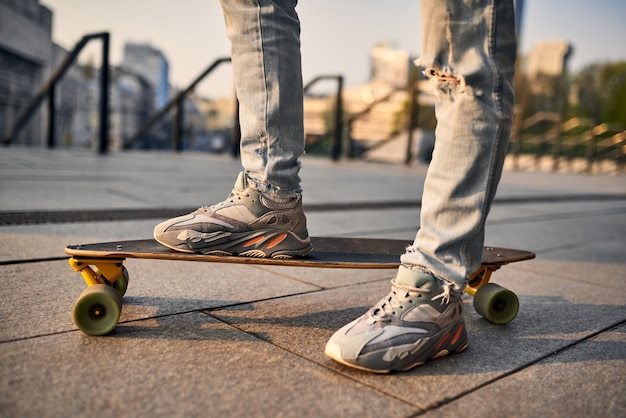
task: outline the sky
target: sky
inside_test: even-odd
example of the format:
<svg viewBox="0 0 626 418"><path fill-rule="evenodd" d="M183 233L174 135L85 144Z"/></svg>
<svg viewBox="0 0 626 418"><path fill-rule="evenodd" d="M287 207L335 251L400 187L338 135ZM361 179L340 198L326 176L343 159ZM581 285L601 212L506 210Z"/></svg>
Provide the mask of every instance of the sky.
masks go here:
<svg viewBox="0 0 626 418"><path fill-rule="evenodd" d="M111 63L117 66L121 61L124 43L128 41L150 44L163 52L170 65L170 82L177 87L184 87L217 58L229 56L230 51L219 0L39 0L53 11L53 41L69 50L86 34L107 31L111 33ZM381 42L387 43L416 57L420 54L419 0L300 0L297 10L300 17L302 29L301 41L304 83L321 74L343 74L347 87L362 84L369 80L369 55L372 47ZM578 71L589 63L626 60L626 0L525 0L522 29L519 46L522 53L528 53L538 42L560 40L569 42L574 48L569 63L570 71ZM205 96L216 97L232 94L231 65L225 64L208 77L197 89ZM79 59L97 61L100 54L98 42L83 52Z"/></svg>

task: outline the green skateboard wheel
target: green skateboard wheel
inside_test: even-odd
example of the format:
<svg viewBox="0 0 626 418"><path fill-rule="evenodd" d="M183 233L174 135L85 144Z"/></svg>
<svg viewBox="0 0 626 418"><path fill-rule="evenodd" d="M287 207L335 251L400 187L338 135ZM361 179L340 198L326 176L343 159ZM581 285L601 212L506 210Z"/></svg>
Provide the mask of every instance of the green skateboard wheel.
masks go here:
<svg viewBox="0 0 626 418"><path fill-rule="evenodd" d="M129 275L128 271L124 266L122 274L116 281L112 283L112 287L118 292L121 297L123 297L126 293L129 281Z"/></svg>
<svg viewBox="0 0 626 418"><path fill-rule="evenodd" d="M519 308L519 302L517 296L511 291L493 283L488 283L478 289L474 297L474 307L477 312L486 319L495 324L505 324L511 322L517 315Z"/></svg>
<svg viewBox="0 0 626 418"><path fill-rule="evenodd" d="M116 326L120 316L122 303L120 293L110 286L102 284L99 284L89 287L83 291L74 307L73 315L76 326L88 335L105 335L112 331Z"/></svg>

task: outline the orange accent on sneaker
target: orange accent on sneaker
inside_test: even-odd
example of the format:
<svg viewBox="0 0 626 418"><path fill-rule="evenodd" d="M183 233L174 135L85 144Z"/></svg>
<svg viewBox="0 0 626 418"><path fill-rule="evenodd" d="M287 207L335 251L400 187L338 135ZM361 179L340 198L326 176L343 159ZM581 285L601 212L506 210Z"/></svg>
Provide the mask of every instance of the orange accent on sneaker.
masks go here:
<svg viewBox="0 0 626 418"><path fill-rule="evenodd" d="M241 246L246 247L252 246L266 239L266 237L262 235L257 237L256 237L246 242Z"/></svg>
<svg viewBox="0 0 626 418"><path fill-rule="evenodd" d="M435 347L434 351L438 351L448 339L450 337L450 333L447 333L444 338L441 339Z"/></svg>
<svg viewBox="0 0 626 418"><path fill-rule="evenodd" d="M282 234L278 236L270 241L266 246L267 249L270 249L276 246L282 242L287 236L287 234Z"/></svg>
<svg viewBox="0 0 626 418"><path fill-rule="evenodd" d="M458 328L454 336L451 341L451 345L454 345L458 340L464 328L464 326L462 323Z"/></svg>

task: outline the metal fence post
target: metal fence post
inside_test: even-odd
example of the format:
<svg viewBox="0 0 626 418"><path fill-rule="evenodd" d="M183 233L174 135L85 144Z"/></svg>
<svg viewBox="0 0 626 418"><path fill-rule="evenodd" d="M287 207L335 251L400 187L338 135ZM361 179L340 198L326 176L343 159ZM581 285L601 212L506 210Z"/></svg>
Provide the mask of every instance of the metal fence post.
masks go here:
<svg viewBox="0 0 626 418"><path fill-rule="evenodd" d="M336 161L340 159L342 154L343 140L342 141L343 125L343 103L342 98L343 80L343 76L337 76L337 89L335 107L335 115L333 131L333 145L332 147L331 158ZM346 144L345 154L350 157L352 153L351 144Z"/></svg>
<svg viewBox="0 0 626 418"><path fill-rule="evenodd" d="M109 145L109 121L108 117L109 101L109 33L102 33L102 61L100 75L100 92L99 115L100 119L98 141L98 152L105 155L108 151Z"/></svg>
<svg viewBox="0 0 626 418"><path fill-rule="evenodd" d="M55 100L56 83L52 83L49 90L48 97L48 115L47 134L47 147L52 150L55 146L55 124Z"/></svg>
<svg viewBox="0 0 626 418"><path fill-rule="evenodd" d="M183 149L183 140L184 118L184 102L186 96L182 95L177 98L175 109L175 118L174 125L173 140L174 150L177 152L181 152Z"/></svg>

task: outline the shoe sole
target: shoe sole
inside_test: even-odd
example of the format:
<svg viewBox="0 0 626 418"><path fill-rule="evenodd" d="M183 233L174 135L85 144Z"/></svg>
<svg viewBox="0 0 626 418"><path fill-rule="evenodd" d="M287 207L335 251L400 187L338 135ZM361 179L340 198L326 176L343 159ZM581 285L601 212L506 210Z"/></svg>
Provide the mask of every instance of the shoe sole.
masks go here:
<svg viewBox="0 0 626 418"><path fill-rule="evenodd" d="M195 242L179 241L175 244L167 242L155 236L155 240L161 244L176 251L206 255L227 256L237 256L259 258L287 259L304 257L312 251L312 244L308 235L304 239L291 232L271 230L258 230L253 232L224 235L221 240L212 237L211 245L202 247L199 240Z"/></svg>
<svg viewBox="0 0 626 418"><path fill-rule="evenodd" d="M444 330L432 337L420 343L420 351L426 353L426 356L422 355L417 359L409 364L401 367L394 367L393 362L389 362L388 368L382 369L375 369L360 364L349 362L342 358L340 347L336 345L326 346L325 353L328 357L344 365L361 370L381 374L387 374L393 372L402 372L407 371L433 360L452 354L457 354L466 350L468 346L468 339L464 323L457 325L453 325Z"/></svg>

